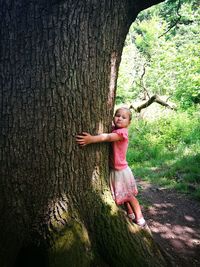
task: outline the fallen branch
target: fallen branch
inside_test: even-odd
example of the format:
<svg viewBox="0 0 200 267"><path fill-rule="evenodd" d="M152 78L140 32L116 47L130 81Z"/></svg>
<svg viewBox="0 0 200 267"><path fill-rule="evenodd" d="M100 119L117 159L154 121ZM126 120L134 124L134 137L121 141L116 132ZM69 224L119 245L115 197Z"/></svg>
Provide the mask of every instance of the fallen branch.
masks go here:
<svg viewBox="0 0 200 267"><path fill-rule="evenodd" d="M132 104L130 107L130 109L134 109L136 112L140 113L141 110L149 106L153 103L155 102L161 105L171 109L174 110L176 110L176 107L169 104L165 101L161 99L158 95L154 94L156 95L151 96L146 102L141 104L140 106L136 107L135 108Z"/></svg>

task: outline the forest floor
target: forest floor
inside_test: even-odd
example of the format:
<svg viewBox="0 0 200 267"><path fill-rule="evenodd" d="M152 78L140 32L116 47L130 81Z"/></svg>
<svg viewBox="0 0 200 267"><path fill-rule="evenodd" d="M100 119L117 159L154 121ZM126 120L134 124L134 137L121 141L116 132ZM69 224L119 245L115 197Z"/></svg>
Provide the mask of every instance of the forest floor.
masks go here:
<svg viewBox="0 0 200 267"><path fill-rule="evenodd" d="M172 260L172 266L179 267L200 267L200 202L190 198L188 195L179 193L174 190L163 188L145 181L138 180L137 182L139 188L142 210L149 227L156 242L165 250Z"/></svg>

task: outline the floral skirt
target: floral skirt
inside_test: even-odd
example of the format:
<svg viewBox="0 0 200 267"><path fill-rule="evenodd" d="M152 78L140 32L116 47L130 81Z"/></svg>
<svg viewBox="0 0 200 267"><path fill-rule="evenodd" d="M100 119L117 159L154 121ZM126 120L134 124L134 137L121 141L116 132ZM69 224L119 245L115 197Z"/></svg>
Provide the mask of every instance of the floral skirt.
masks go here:
<svg viewBox="0 0 200 267"><path fill-rule="evenodd" d="M128 166L127 168L121 170L117 170L111 169L110 172L110 186L113 198L115 201L117 205L121 205L126 202L130 201L134 198L133 197L137 195L138 191L135 179L131 170Z"/></svg>

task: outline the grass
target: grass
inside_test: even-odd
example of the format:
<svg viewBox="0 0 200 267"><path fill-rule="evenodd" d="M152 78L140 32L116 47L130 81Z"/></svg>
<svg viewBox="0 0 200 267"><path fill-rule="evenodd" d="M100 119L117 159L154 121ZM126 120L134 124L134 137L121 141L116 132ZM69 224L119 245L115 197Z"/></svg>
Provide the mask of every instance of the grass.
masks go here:
<svg viewBox="0 0 200 267"><path fill-rule="evenodd" d="M200 200L200 115L200 111L196 111L191 114L184 112L179 112L170 117L147 122L142 120L134 119L129 131L129 148L127 156L127 160L135 175L159 185L170 188L174 188L181 192L187 193Z"/></svg>

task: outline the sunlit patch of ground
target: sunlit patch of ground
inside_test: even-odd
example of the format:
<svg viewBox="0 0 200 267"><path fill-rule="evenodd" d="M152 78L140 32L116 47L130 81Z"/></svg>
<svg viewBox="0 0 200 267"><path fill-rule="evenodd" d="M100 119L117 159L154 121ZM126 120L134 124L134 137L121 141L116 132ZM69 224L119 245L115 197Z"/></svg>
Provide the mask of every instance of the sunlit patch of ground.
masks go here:
<svg viewBox="0 0 200 267"><path fill-rule="evenodd" d="M176 193L174 190L163 190L152 185L145 181L139 181L138 183L141 188L140 194L143 201L148 203L147 207L143 208L143 212L150 228L155 239L172 257L176 267L196 267L200 266L200 202L191 199L185 195Z"/></svg>

